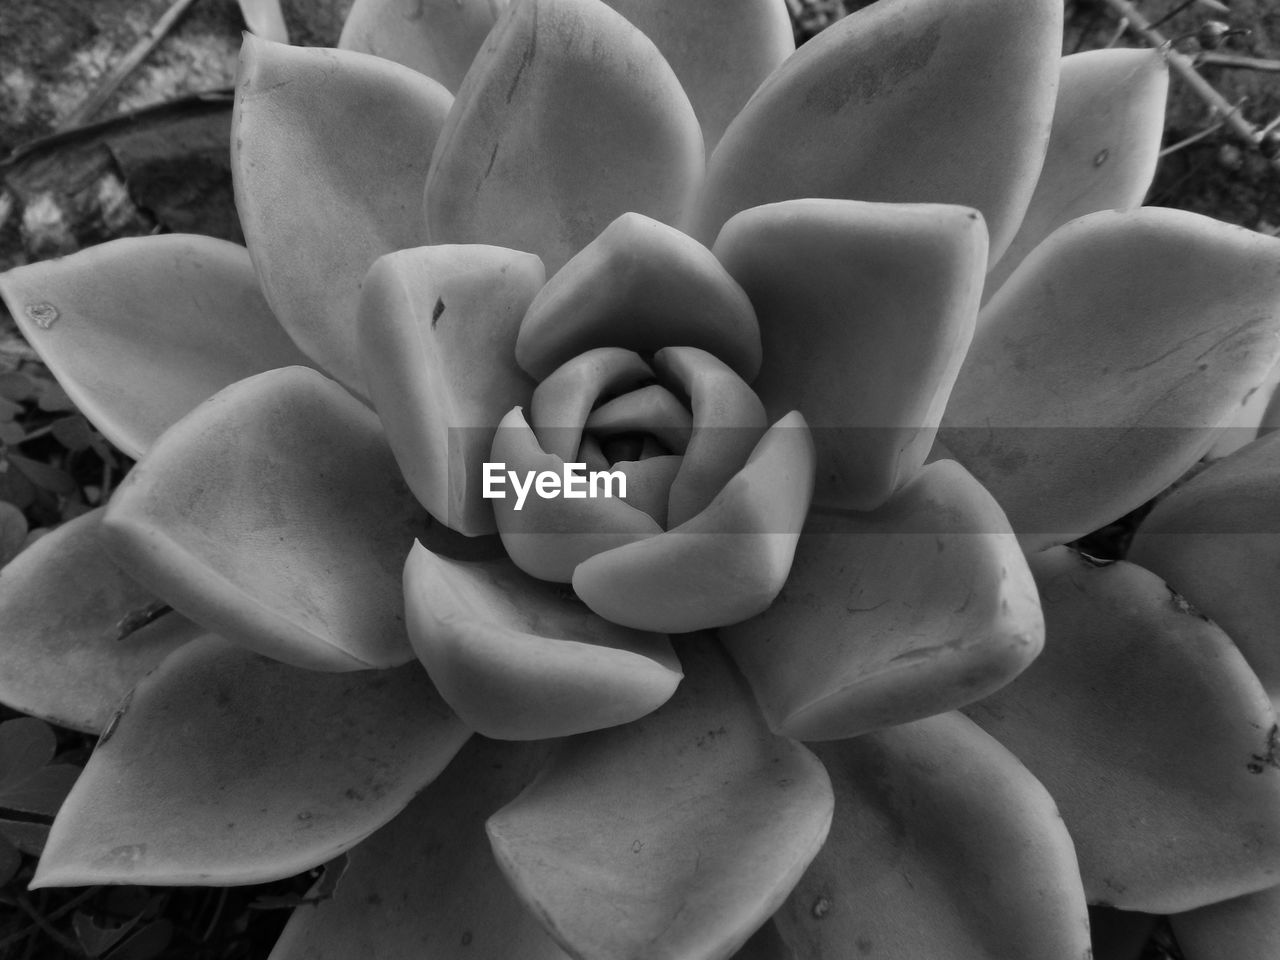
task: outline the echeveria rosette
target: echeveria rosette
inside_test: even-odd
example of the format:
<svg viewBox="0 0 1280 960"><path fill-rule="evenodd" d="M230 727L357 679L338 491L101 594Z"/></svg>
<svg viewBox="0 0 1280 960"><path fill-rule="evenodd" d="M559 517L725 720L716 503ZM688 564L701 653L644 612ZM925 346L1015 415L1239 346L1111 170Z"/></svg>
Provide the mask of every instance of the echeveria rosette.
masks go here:
<svg viewBox="0 0 1280 960"><path fill-rule="evenodd" d="M1095 568L1059 544L1131 509L1184 471L1277 358L1278 242L1176 211L1097 212L1139 204L1154 165L1165 79L1155 54L1118 50L1058 59L1061 5L1054 0L882 0L790 56L781 3L617 4L654 42L596 0L523 0L512 6L445 2L416 5L441 46L414 48L398 3L357 3L343 44L405 58L436 77L350 51L307 51L248 40L237 103L236 188L250 253L196 236L124 242L7 274L2 290L30 337L100 429L145 456L108 509L64 537L66 553L31 550L0 575L4 604L34 624L31 590L80 561L112 602L74 604L68 619L15 638L5 662L51 654L140 675L184 635L154 637L124 664L102 642L153 593L214 635L186 643L136 686L55 826L37 882L253 882L299 871L351 848L352 866L336 898L293 919L275 957L504 955L514 941L538 957L729 956L764 922L750 955L1081 956L1087 948L1084 899L1140 910L1185 910L1270 887L1280 866L1280 792L1267 691L1226 634L1174 602L1159 578L1131 563ZM476 464L500 451L589 459L610 429L638 423L695 467L654 465L629 542L608 544L539 569L554 521L521 528L476 497ZM25 671L23 708L95 726L108 718L64 708L86 685ZM743 604L710 609L736 577L732 542L760 542ZM726 425L733 453L694 457L698 424ZM617 406L581 387L623 370ZM465 78L457 64L495 21ZM663 634L719 626L720 638Z"/></svg>

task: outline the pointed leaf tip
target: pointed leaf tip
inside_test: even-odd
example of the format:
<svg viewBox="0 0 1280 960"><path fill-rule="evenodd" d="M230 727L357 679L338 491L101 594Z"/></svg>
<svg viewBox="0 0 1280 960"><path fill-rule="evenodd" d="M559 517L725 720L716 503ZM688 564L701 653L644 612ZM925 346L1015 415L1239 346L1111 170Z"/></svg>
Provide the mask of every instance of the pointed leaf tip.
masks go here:
<svg viewBox="0 0 1280 960"><path fill-rule="evenodd" d="M1217 431L1280 358L1280 240L1180 210L1141 208L1124 212L1097 212L1065 224L1033 251L985 308L944 417L939 439L998 499L1026 547L1035 549L1072 540L1117 519L1166 488L1208 450Z"/></svg>
<svg viewBox="0 0 1280 960"><path fill-rule="evenodd" d="M510 6L496 25L459 90L431 164L426 186L426 215L431 241L493 243L539 254L551 275L617 217L631 211L673 224L701 181L704 154L700 130L685 92L653 43L611 8L591 0L525 0Z"/></svg>
<svg viewBox="0 0 1280 960"><path fill-rule="evenodd" d="M78 409L110 440L131 457L140 458L165 429L224 386L264 370L306 362L304 357L281 329L262 295L247 251L234 243L203 236L173 234L120 239L61 258L20 267L0 276L0 292L27 340L37 349Z"/></svg>
<svg viewBox="0 0 1280 960"><path fill-rule="evenodd" d="M430 522L404 484L374 415L337 384L312 370L294 367L266 373L228 387L175 426L123 483L108 508L103 527L111 555L135 578L193 619L267 655L317 670L360 670L408 662L413 656L403 624L400 573L405 555Z"/></svg>
<svg viewBox="0 0 1280 960"><path fill-rule="evenodd" d="M470 733L442 702L416 663L395 670L336 674L302 670L260 656L213 635L185 646L142 682L101 741L55 821L34 882L37 887L109 883L232 885L287 877L330 860L386 822L443 769Z"/></svg>
<svg viewBox="0 0 1280 960"><path fill-rule="evenodd" d="M708 163L707 185L690 220L690 234L707 243L735 212L765 203L804 197L959 204L980 210L990 228L992 257L1002 254L1024 212L1044 158L1057 87L1063 6L1058 0L979 0L958 5L948 0L903 0L890 4L871 4L843 19L801 47L769 77L728 128Z"/></svg>
<svg viewBox="0 0 1280 960"><path fill-rule="evenodd" d="M421 211L421 193L431 154L453 98L440 84L406 67L358 52L279 45L247 35L242 49L233 116L232 167L237 206L248 246L265 295L280 322L308 356L351 389L362 392L355 323L361 280L378 256L427 241Z"/></svg>

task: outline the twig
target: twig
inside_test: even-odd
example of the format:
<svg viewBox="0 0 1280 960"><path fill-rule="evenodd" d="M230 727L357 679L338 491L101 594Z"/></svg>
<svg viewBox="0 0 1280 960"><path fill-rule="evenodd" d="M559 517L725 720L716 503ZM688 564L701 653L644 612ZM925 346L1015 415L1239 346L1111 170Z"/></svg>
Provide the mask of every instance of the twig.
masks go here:
<svg viewBox="0 0 1280 960"><path fill-rule="evenodd" d="M143 62L195 0L175 0L169 8L135 44L102 83L96 92L76 109L62 124L64 129L82 125L94 116L116 92L126 78Z"/></svg>
<svg viewBox="0 0 1280 960"><path fill-rule="evenodd" d="M1200 54L1197 58L1200 64L1242 69L1247 69L1262 72L1280 72L1280 60L1256 58L1230 54L1226 54L1209 51Z"/></svg>
<svg viewBox="0 0 1280 960"><path fill-rule="evenodd" d="M1118 16L1128 20L1131 28L1142 36L1161 52L1171 71L1177 74L1210 108L1221 120L1224 125L1254 148L1260 147L1262 138L1257 128L1242 116L1238 106L1233 106L1207 81L1198 72L1191 58L1174 49L1172 45L1129 0L1103 0ZM1280 157L1269 158L1269 162L1274 169L1280 172Z"/></svg>

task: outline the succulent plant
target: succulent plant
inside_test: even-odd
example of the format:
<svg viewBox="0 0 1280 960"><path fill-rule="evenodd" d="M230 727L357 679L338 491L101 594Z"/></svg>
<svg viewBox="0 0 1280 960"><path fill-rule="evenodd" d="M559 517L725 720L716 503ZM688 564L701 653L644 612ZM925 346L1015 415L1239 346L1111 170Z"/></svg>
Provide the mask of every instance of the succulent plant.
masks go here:
<svg viewBox="0 0 1280 960"><path fill-rule="evenodd" d="M1275 507L1276 443L1263 438L1188 483L1157 508L1130 561L1102 565L1065 545L1161 493L1199 459L1280 357L1280 241L1183 212L1139 207L1155 164L1167 76L1156 52L1117 49L1062 58L1059 0L880 0L793 52L784 5L773 0L355 3L338 51L246 39L231 148L247 248L186 234L122 240L5 274L0 291L65 390L104 434L140 461L108 505L39 540L0 573L5 638L0 697L31 714L104 733L54 826L34 883L247 883L305 872L350 850L350 866L334 897L295 913L273 958L357 956L708 957L1081 957L1090 949L1086 902L1185 915L1195 931L1273 898L1280 862L1280 779L1265 608L1211 608L1243 582L1256 600L1275 561L1270 533L1222 530ZM563 476L520 500L485 497L490 464ZM564 497L571 462L627 478L626 497ZM1190 516L1212 536L1156 543ZM1211 623L1156 574L1214 613Z"/></svg>

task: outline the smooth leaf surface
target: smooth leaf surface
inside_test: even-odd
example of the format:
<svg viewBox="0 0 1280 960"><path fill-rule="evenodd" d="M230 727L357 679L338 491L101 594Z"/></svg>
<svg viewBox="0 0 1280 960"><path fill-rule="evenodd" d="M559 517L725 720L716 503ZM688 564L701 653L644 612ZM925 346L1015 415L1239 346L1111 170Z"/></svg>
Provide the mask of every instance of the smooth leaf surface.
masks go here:
<svg viewBox="0 0 1280 960"><path fill-rule="evenodd" d="M957 708L998 689L1023 670L1041 650L1045 629L1034 585L1018 544L996 502L964 469L951 460L933 462L878 511L867 513L814 513L800 539L790 577L781 595L765 613L723 631L726 646L751 684L771 727L780 734L806 740L840 739Z"/></svg>
<svg viewBox="0 0 1280 960"><path fill-rule="evenodd" d="M796 49L786 5L772 0L716 0L691 4L682 0L604 0L652 39L672 68L689 98L700 122L707 151L713 150L724 130L762 82Z"/></svg>
<svg viewBox="0 0 1280 960"><path fill-rule="evenodd" d="M1071 540L1115 520L1167 487L1208 450L1215 433L1280 357L1280 240L1183 211L1143 208L1122 213L1100 212L1070 222L1037 247L981 313L976 334L946 412L939 438L998 499L1027 548L1038 548Z"/></svg>
<svg viewBox="0 0 1280 960"><path fill-rule="evenodd" d="M1200 473L1158 503L1141 524L1130 546L1129 559L1161 576L1202 613L1217 623L1240 649L1274 701L1280 698L1280 651L1276 642L1280 612L1275 573L1280 566L1280 433L1260 439Z"/></svg>
<svg viewBox="0 0 1280 960"><path fill-rule="evenodd" d="M430 522L404 484L374 415L335 383L308 369L293 367L250 378L224 390L174 427L122 484L108 508L102 528L112 555L128 573L196 622L265 654L300 666L324 670L357 670L401 664L414 656L405 633L400 575L405 555Z"/></svg>
<svg viewBox="0 0 1280 960"><path fill-rule="evenodd" d="M281 43L288 43L288 31L284 18L280 0L238 0L238 4L247 29L263 39Z"/></svg>
<svg viewBox="0 0 1280 960"><path fill-rule="evenodd" d="M1063 6L1055 0L979 0L958 5L948 0L900 0L896 3L867 6L837 23L801 47L762 86L729 127L709 160L706 186L688 232L708 244L732 214L761 204L806 197L957 204L979 209L989 227L993 260L1006 249L1029 201L1044 157L1057 87Z"/></svg>
<svg viewBox="0 0 1280 960"><path fill-rule="evenodd" d="M498 423L512 406L527 403L535 385L514 362L518 325L545 278L541 262L532 255L485 245L440 245L396 252L378 260L364 281L360 299L358 344L365 381L405 480L418 499L437 520L470 537L497 532L491 504L483 499L482 474Z"/></svg>
<svg viewBox="0 0 1280 960"><path fill-rule="evenodd" d="M248 37L242 49L233 118L232 161L237 209L263 292L283 327L309 357L352 390L363 392L356 345L356 315L361 281L374 261L384 254L427 242L421 210L421 192L430 158L453 98L440 84L396 63L349 51L294 47Z"/></svg>
<svg viewBox="0 0 1280 960"><path fill-rule="evenodd" d="M1014 240L998 263L993 262L983 297L988 300L1032 249L1062 225L1078 217L1102 210L1123 210L1139 206L1152 182L1163 135L1165 104L1169 84L1168 69L1161 53L1148 49L1105 49L1073 54L1061 59L1060 80L1047 154L1034 193Z"/></svg>
<svg viewBox="0 0 1280 960"><path fill-rule="evenodd" d="M687 677L671 701L653 714L634 723L565 740L539 777L518 797L488 820L489 835L498 861L518 893L571 955L593 959L679 957L683 960L722 960L732 954L776 909L820 847L830 824L832 798L829 780L820 763L803 746L771 735L761 722L745 685L721 650L709 638L685 638L680 648Z"/></svg>
<svg viewBox="0 0 1280 960"><path fill-rule="evenodd" d="M965 711L1008 748L1049 788L1075 842L1089 902L1154 913L1178 912L1272 885L1280 875L1280 777L1275 714L1260 683L1224 632L1201 616L1155 575L1127 561L1100 566L1065 547L1030 556L1046 620L1046 644L1039 658L1013 682Z"/></svg>
<svg viewBox="0 0 1280 960"><path fill-rule="evenodd" d="M693 346L711 352L750 382L758 372L761 358L760 335L751 303L746 294L705 247L671 227L638 213L627 213L615 220L567 263L537 295L521 326L515 352L521 367L540 380L564 363L594 347L621 347L648 355L666 346Z"/></svg>
<svg viewBox="0 0 1280 960"><path fill-rule="evenodd" d="M1280 942L1280 886L1271 888L1169 917L1170 924L1185 960L1270 960L1275 954L1276 944Z"/></svg>
<svg viewBox="0 0 1280 960"><path fill-rule="evenodd" d="M830 838L775 919L798 960L858 955L897 960L1021 960L1032 956L1046 960L1073 960L1090 955L1086 909L1071 842L1048 792L999 744L961 716L946 714L855 739L814 748L830 773L837 803Z"/></svg>
<svg viewBox="0 0 1280 960"><path fill-rule="evenodd" d="M388 821L445 767L470 733L442 702L417 663L394 670L336 674L303 670L269 659L214 635L186 645L141 682L102 739L54 824L34 884L40 887L107 883L232 885L287 877L330 860Z"/></svg>
<svg viewBox="0 0 1280 960"><path fill-rule="evenodd" d="M0 572L0 700L13 708L71 728L96 734L104 728L119 702L139 680L171 652L203 631L181 615L171 612L152 619L162 601L123 572L107 555L100 537L102 508L86 513L43 536Z"/></svg>
<svg viewBox="0 0 1280 960"><path fill-rule="evenodd" d="M426 189L426 215L432 243L474 242L495 244L536 253L551 275L622 213L634 212L672 224L700 182L704 165L701 132L685 92L653 43L610 8L593 0L529 0L510 6L495 26L458 92L432 161Z"/></svg>
<svg viewBox="0 0 1280 960"><path fill-rule="evenodd" d="M532 779L545 759L546 746L502 743L473 737L439 778L393 820L349 853L348 867L333 899L295 911L269 960L351 960L355 957L376 957L385 960L509 960L517 944L521 960L569 960L515 896L494 861L484 830L485 817L515 796Z"/></svg>
<svg viewBox="0 0 1280 960"><path fill-rule="evenodd" d="M722 626L752 617L767 608L782 588L787 577L810 500L814 467L813 444L802 416L793 412L775 423L761 439L747 461L701 513L659 535L600 552L581 562L572 573L573 590L592 610L611 621L644 630L678 633Z"/></svg>
<svg viewBox="0 0 1280 960"><path fill-rule="evenodd" d="M815 497L819 503L869 510L880 505L923 464L970 341L986 263L987 233L981 218L972 208L919 204L876 204L842 200L804 199L762 206L737 214L723 227L712 249L747 292L759 318L765 361L755 387L772 418L797 408L812 426L819 460Z"/></svg>
<svg viewBox="0 0 1280 960"><path fill-rule="evenodd" d="M470 727L483 735L502 739L527 740L568 736L635 720L657 708L672 695L683 674L667 637L633 630L604 621L579 604L559 586L532 579L506 560L458 562L435 554L416 543L406 563L404 577L407 624L412 646L446 701Z"/></svg>
<svg viewBox="0 0 1280 960"><path fill-rule="evenodd" d="M28 342L37 349L77 407L109 439L132 458L140 457L164 430L225 385L264 370L306 362L303 356L281 330L261 293L245 248L209 237L170 233L162 236L120 239L61 258L22 266L0 276L0 291Z"/></svg>
<svg viewBox="0 0 1280 960"><path fill-rule="evenodd" d="M339 48L367 53L403 64L439 82L450 91L456 90L488 33L509 0L356 0L347 15L338 44Z"/></svg>

